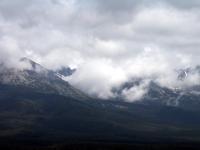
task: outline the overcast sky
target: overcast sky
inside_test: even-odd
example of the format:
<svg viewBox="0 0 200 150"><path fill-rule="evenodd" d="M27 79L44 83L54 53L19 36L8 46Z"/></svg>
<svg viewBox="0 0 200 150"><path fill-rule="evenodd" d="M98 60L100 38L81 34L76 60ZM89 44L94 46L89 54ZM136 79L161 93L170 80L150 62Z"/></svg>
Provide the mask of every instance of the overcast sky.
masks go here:
<svg viewBox="0 0 200 150"><path fill-rule="evenodd" d="M76 67L77 71L69 80L70 83L88 93L96 95L102 98L113 97L112 88L121 84L132 78L137 77L155 78L159 75L159 83L166 85L174 85L175 76L172 72L178 68L184 68L200 64L199 56L200 52L200 0L0 0L0 60L12 66L21 57L28 57L40 63L50 69L56 69L62 66L67 66ZM140 97L146 89L148 84L145 82L136 91L142 91L134 95L135 89L131 89L132 96ZM130 91L123 91L126 94ZM194 82L193 78L190 82Z"/></svg>

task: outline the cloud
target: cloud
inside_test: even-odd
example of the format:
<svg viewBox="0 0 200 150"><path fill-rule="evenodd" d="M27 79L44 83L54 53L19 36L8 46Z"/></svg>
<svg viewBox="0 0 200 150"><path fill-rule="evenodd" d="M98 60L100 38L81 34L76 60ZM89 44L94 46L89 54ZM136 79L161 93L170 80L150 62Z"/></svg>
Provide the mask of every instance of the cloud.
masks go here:
<svg viewBox="0 0 200 150"><path fill-rule="evenodd" d="M126 81L126 76L124 71L119 67L114 64L113 64L111 60L103 59L94 59L96 60L91 60L82 64L80 68L72 75L74 76L69 77L69 82L77 87L78 87L84 91L85 91L91 95L94 95L105 99L114 97L112 90L113 87L118 86L122 83Z"/></svg>
<svg viewBox="0 0 200 150"><path fill-rule="evenodd" d="M144 81L139 84L129 89L125 88L122 92L122 96L124 96L126 100L132 102L140 99L148 92L148 88L151 80L155 82L162 86L174 89L174 88L178 88L187 87L194 85L200 81L199 75L195 73L188 76L186 80L182 81L178 80L177 75L178 77L177 69L186 68L189 66L192 66L191 60L188 56L175 54L172 59L172 56L164 50L154 47L146 47L144 50L134 57L118 60L114 60L109 58L105 59L106 58L92 58L88 59L85 63L82 63L75 73L71 76L66 78L71 84L92 95L104 99L113 98L120 95L112 91L114 88L118 88L126 82L130 82L134 79L141 79Z"/></svg>
<svg viewBox="0 0 200 150"><path fill-rule="evenodd" d="M126 101L131 102L137 101L142 99L144 95L148 92L149 81L148 80L144 81L141 81L143 82L138 85L132 87L128 89L126 88L122 91L122 95Z"/></svg>
<svg viewBox="0 0 200 150"><path fill-rule="evenodd" d="M17 61L22 57L28 57L50 69L56 69L62 66L69 66L76 67L77 71L69 80L70 83L88 93L103 98L111 98L116 96L112 91L114 88L133 78L143 77L149 79L153 79L160 84L169 87L190 85L194 82L199 80L194 75L183 85L177 81L177 75L175 70L200 64L198 57L200 53L199 49L200 45L200 38L199 34L200 28L200 20L199 1L195 0L188 1L186 0L179 1L179 0L123 0L89 0L85 1L77 0L29 0L17 0L13 1L9 0L0 0L0 60L10 66L15 66ZM129 100L133 96L135 100L145 93L148 83L123 92ZM134 92L138 90L138 94Z"/></svg>

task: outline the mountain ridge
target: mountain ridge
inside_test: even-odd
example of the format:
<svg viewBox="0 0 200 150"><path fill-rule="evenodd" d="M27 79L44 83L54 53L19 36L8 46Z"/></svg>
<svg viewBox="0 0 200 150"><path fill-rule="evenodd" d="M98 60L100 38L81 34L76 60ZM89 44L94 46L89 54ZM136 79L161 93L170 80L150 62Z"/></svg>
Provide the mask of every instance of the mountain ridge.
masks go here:
<svg viewBox="0 0 200 150"><path fill-rule="evenodd" d="M21 85L29 87L36 89L41 92L42 91L44 92L55 93L68 96L71 95L72 97L76 97L77 95L77 99L86 99L90 97L88 96L82 92L72 86L66 81L63 80L53 71L45 68L39 64L27 58L23 58L19 60L21 61L19 62L27 63L28 67L22 68L23 69L8 68L4 67L2 72L0 72L0 82L4 84L15 85Z"/></svg>
<svg viewBox="0 0 200 150"><path fill-rule="evenodd" d="M30 84L24 84L24 82L14 80L8 84L2 83L0 85L0 138L6 138L11 137L19 139L42 140L53 140L74 139L94 141L121 141L142 142L147 141L153 142L173 140L176 141L199 141L200 135L200 126L200 105L198 101L199 96L195 97L191 97L191 95L184 97L185 104L180 104L177 106L164 104L171 96L178 97L170 90L165 88L161 89L157 84L151 84L151 95L147 95L142 101L131 103L126 102L121 99L117 100L103 100L93 97L89 97L58 77L55 72L46 70L38 72L34 70L27 69L15 72L21 74L29 81L31 81ZM3 70L8 74L13 72L9 70ZM131 84L130 84L129 88L135 85L135 83ZM0 74L0 77L4 76L6 74ZM153 99L157 96L157 100Z"/></svg>

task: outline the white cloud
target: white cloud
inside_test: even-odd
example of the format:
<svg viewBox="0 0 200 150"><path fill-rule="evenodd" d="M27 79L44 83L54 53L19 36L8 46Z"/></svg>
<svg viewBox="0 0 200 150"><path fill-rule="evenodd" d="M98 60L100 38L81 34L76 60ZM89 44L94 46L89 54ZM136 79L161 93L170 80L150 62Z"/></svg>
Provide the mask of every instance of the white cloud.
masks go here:
<svg viewBox="0 0 200 150"><path fill-rule="evenodd" d="M143 96L148 92L148 88L149 82L147 79L147 81L143 81L141 84L134 86L129 89L125 89L122 91L122 95L125 99L125 100L129 102L133 102L135 101L142 100L140 99L144 97Z"/></svg>
<svg viewBox="0 0 200 150"><path fill-rule="evenodd" d="M126 81L126 77L125 73L120 67L113 64L111 60L103 59L94 59L96 60L91 60L81 65L81 66L74 74L69 80L70 83L76 86L90 94L93 95L97 96L104 99L113 97L112 88L121 84Z"/></svg>
<svg viewBox="0 0 200 150"><path fill-rule="evenodd" d="M151 1L143 0L106 0L90 0L86 1L76 0L46 0L42 1L38 0L17 0L13 1L9 0L2 0L0 3L0 60L11 66L15 65L17 60L22 57L26 56L40 63L46 67L51 69L55 69L61 66L68 66L77 67L77 71L69 80L71 84L92 95L96 95L102 98L113 97L112 89L117 86L130 79L137 77L142 77L156 79L157 82L164 86L172 87L181 84L175 79L177 78L175 70L200 64L198 57L200 53L199 49L200 45L200 38L199 34L200 28L200 12L198 9L200 3L195 0L189 2L185 0L181 1L164 0L160 1L156 0ZM127 96L140 97L147 89L143 87L135 87L132 89L124 92ZM199 78L192 76L181 86L193 84ZM138 93L133 93L138 90Z"/></svg>

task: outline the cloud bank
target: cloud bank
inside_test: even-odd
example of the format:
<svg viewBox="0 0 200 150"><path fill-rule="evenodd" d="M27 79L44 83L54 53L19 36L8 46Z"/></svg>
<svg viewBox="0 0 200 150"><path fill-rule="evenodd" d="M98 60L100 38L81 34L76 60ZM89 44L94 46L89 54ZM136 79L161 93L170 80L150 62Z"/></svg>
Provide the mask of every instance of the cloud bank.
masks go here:
<svg viewBox="0 0 200 150"><path fill-rule="evenodd" d="M198 56L200 55L200 10L200 2L197 0L151 0L89 0L85 1L77 0L14 0L0 0L0 60L10 66L16 65L17 60L23 57L28 57L50 69L56 69L62 66L70 66L77 69L74 75L67 79L71 84L90 94L106 99L117 96L112 92L113 88L117 87L133 78L139 78L152 79L164 86L172 87L192 85L199 82L198 76L189 77L184 83L177 81L177 75L175 70L200 64ZM130 101L140 99L147 90L148 82L132 89L123 91L123 95Z"/></svg>

